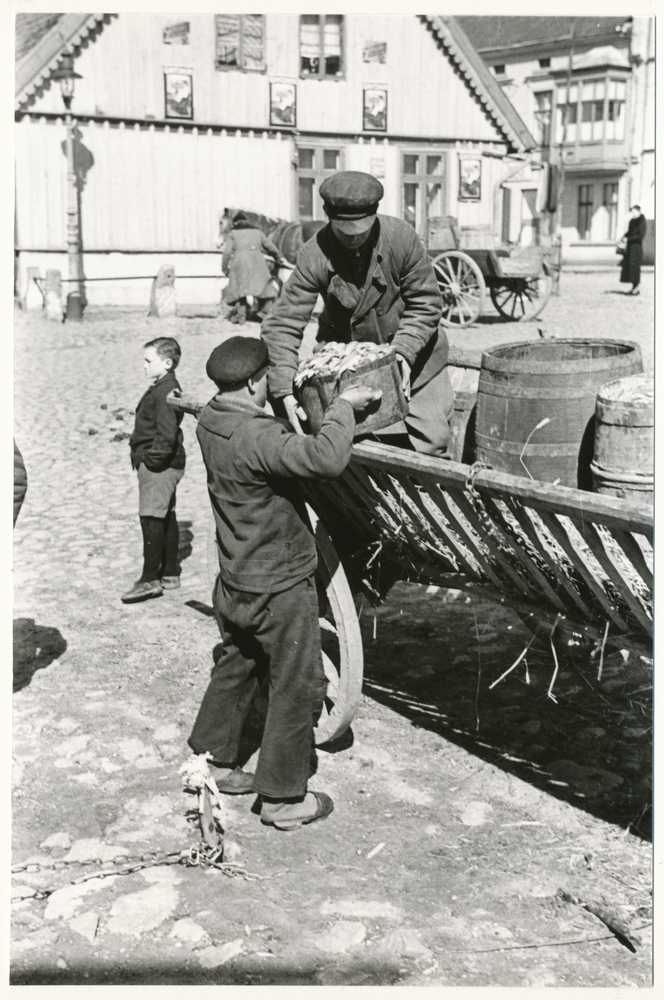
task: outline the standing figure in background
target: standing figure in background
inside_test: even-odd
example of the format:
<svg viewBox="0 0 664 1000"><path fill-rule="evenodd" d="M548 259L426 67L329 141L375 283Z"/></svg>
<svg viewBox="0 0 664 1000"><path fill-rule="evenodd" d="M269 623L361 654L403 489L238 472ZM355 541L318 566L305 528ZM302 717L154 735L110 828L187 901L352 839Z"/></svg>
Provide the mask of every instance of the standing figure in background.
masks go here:
<svg viewBox="0 0 664 1000"><path fill-rule="evenodd" d="M249 310L254 310L262 318L266 315L271 304L278 296L278 289L263 254L271 255L276 265L286 263L276 245L248 221L244 213L240 212L235 216L232 229L225 241L223 249L223 271L230 279L223 297L227 305L235 307L229 318L234 323L245 324Z"/></svg>
<svg viewBox="0 0 664 1000"><path fill-rule="evenodd" d="M140 400L136 410L134 430L129 440L132 467L137 471L139 490L139 516L143 537L143 571L139 580L121 597L122 603L134 603L162 595L163 589L174 589L180 586L178 561L179 531L175 510L177 486L184 473L185 461L181 423L183 413L170 406L165 400L171 391L180 387L174 373L182 354L178 342L170 337L159 337L145 344L143 367L151 386Z"/></svg>
<svg viewBox="0 0 664 1000"><path fill-rule="evenodd" d="M626 249L623 257L620 280L621 283L632 283L632 288L625 294L634 295L639 295L640 274L642 259L642 246L646 231L647 225L645 217L641 213L640 205L634 205L631 210L631 216L626 234L623 238L626 242Z"/></svg>

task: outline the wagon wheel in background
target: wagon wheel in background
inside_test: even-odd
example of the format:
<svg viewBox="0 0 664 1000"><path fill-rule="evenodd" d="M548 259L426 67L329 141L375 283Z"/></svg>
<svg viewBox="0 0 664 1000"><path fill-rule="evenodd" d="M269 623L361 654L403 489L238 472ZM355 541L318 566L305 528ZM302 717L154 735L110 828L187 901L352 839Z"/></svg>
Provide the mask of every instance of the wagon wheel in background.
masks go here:
<svg viewBox="0 0 664 1000"><path fill-rule="evenodd" d="M461 251L447 251L434 258L432 264L443 301L442 323L447 326L456 327L467 327L481 315L486 288L485 282L480 268L471 257Z"/></svg>
<svg viewBox="0 0 664 1000"><path fill-rule="evenodd" d="M363 650L360 629L353 598L342 564L327 533L311 508L307 504L307 509L314 533L318 551L317 585L319 590L321 635L323 665L328 684L324 707L314 733L316 745L320 745L342 735L351 723L360 700L363 677ZM218 555L214 520L208 533L207 561L210 585L214 587L218 573Z"/></svg>
<svg viewBox="0 0 664 1000"><path fill-rule="evenodd" d="M541 271L537 276L505 278L503 283L490 289L491 299L498 312L506 319L514 321L531 320L538 316L543 309L551 294L553 285L553 279L549 267L543 262Z"/></svg>

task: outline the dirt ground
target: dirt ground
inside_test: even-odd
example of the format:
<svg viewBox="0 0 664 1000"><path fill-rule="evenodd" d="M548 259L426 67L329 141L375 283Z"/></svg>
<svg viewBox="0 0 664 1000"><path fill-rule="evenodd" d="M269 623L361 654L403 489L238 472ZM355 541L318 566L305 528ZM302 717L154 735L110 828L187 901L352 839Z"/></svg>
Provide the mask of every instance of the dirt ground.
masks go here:
<svg viewBox="0 0 664 1000"><path fill-rule="evenodd" d="M140 533L126 439L144 383L140 362L144 340L162 334L178 336L183 352L179 381L192 394L212 395L203 365L213 346L238 328L195 312L158 322L136 312L97 309L78 325L50 323L40 315L16 315L16 436L29 472L28 494L15 529L13 859L12 918L12 984L159 984L639 987L651 985L651 868L650 811L652 662L645 656L615 652L605 660L599 682L597 657L587 645L560 646L554 701L546 696L554 668L548 635L540 636L517 669L491 688L531 637L514 612L467 585L437 588L399 582L376 612L358 599L365 654L365 693L350 734L320 753L312 788L331 793L336 809L326 821L288 834L261 826L251 796L223 799L226 859L239 865L236 878L213 869L161 864L123 875L117 860L185 850L199 842L178 772L220 635L212 614L206 560L209 507L193 417L183 418L189 465L178 491L183 587L142 605L122 606L118 597L140 573ZM646 370L653 371L653 277L645 274L640 299L620 295L616 274L568 274L538 323L517 326L486 319L452 339L465 348L536 337L538 325L559 336L610 336L640 341ZM254 760L261 727L256 717L246 735L245 757Z"/></svg>

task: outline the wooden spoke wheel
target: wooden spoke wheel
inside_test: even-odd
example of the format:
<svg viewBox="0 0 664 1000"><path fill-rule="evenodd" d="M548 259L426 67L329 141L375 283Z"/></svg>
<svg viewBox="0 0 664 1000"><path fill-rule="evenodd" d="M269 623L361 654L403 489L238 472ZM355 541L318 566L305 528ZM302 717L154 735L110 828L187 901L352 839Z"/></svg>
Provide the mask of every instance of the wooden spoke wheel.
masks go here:
<svg viewBox="0 0 664 1000"><path fill-rule="evenodd" d="M361 697L363 674L363 650L360 629L353 598L343 567L329 536L311 508L306 505L315 536L318 552L317 582L319 593L322 657L324 670L328 683L324 706L314 733L317 746L342 735L352 721ZM215 525L213 521L208 536L208 573L210 584L214 588L219 570Z"/></svg>
<svg viewBox="0 0 664 1000"><path fill-rule="evenodd" d="M490 289L491 299L498 312L506 319L514 321L525 321L533 319L539 315L551 295L553 284L553 280L549 267L543 262L541 274L533 277L518 277L506 278L503 283Z"/></svg>
<svg viewBox="0 0 664 1000"><path fill-rule="evenodd" d="M479 267L471 257L460 251L447 251L434 258L432 264L443 301L442 324L452 327L467 327L481 315L486 289L484 278Z"/></svg>

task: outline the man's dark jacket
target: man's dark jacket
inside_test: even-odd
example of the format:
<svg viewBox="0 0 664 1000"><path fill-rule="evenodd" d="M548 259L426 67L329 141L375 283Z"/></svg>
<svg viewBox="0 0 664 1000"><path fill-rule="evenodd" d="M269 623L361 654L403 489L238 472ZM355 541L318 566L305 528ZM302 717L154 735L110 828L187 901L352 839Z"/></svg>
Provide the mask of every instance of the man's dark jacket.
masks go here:
<svg viewBox="0 0 664 1000"><path fill-rule="evenodd" d="M174 373L169 371L152 385L139 401L135 416L135 426L129 442L132 466L135 470L142 462L151 472L161 472L171 468L178 470L185 468L185 452L183 444L183 435L180 425L184 414L166 403L166 398L172 390L180 387Z"/></svg>
<svg viewBox="0 0 664 1000"><path fill-rule="evenodd" d="M378 215L379 231L363 288L358 290L344 278L335 251L338 244L329 224L319 231L299 252L296 266L271 314L263 323L261 335L270 353L269 386L273 398L279 398L293 393L293 378L298 366L298 351L304 330L320 293L326 306L319 319L318 341L388 343L410 363L412 387L415 391L427 383L447 364L448 344L444 329L439 329L442 310L442 300L429 257L412 226L396 217Z"/></svg>
<svg viewBox="0 0 664 1000"><path fill-rule="evenodd" d="M321 430L314 437L294 434L286 421L269 415L249 400L228 397L221 394L212 399L199 416L197 432L207 472L208 489L216 524L221 576L227 585L238 590L259 593L276 593L294 586L313 572L317 566L316 547L308 522L303 498L296 480L330 479L340 475L350 459L355 422L352 406L346 400L336 400L327 411Z"/></svg>

